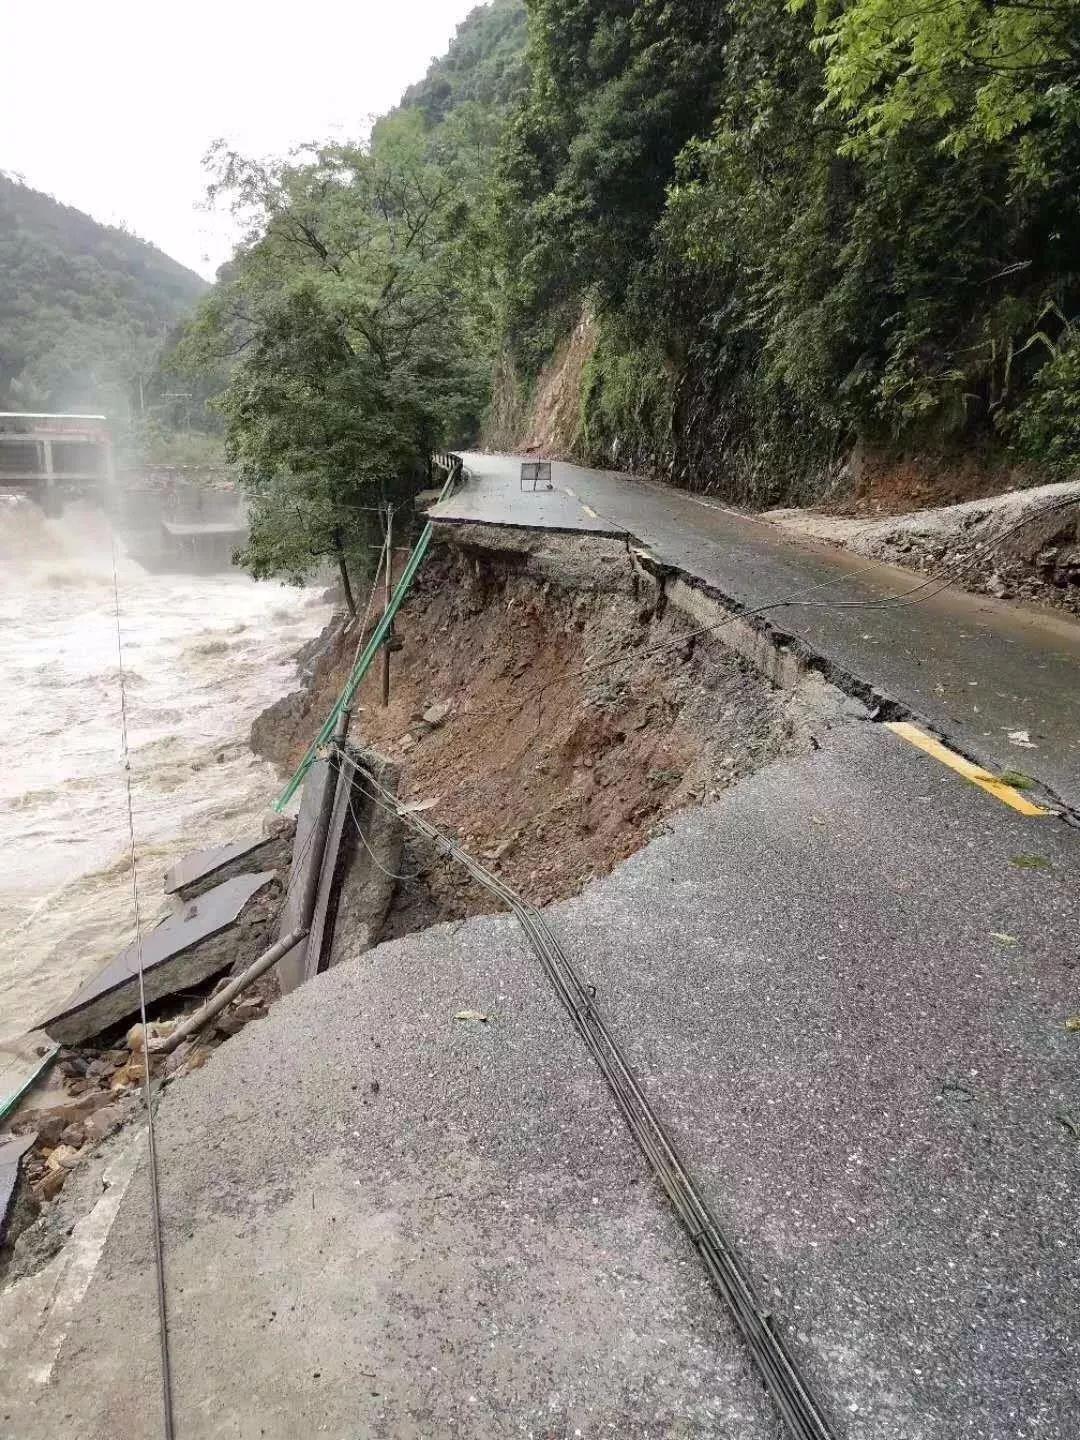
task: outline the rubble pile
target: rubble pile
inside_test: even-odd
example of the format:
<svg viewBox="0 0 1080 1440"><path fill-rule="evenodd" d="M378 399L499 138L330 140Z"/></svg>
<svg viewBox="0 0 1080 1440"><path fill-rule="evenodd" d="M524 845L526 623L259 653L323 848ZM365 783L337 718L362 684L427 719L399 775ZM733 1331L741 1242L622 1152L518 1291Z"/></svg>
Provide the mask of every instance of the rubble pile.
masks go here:
<svg viewBox="0 0 1080 1440"><path fill-rule="evenodd" d="M200 1000L170 1019L151 1021L146 1028L137 1023L111 1045L62 1048L58 1053L48 1087L30 1096L16 1112L8 1127L16 1135L35 1134L34 1144L21 1164L31 1202L29 1220L33 1220L37 1208L57 1197L75 1168L142 1111L147 1039L166 1038ZM264 1017L276 992L276 979L268 974L230 1004L201 1033L183 1042L171 1055L150 1055L151 1081L164 1084L203 1066L217 1046L253 1021ZM225 975L213 988L212 994L223 988L231 978ZM8 1234L8 1245L17 1237Z"/></svg>

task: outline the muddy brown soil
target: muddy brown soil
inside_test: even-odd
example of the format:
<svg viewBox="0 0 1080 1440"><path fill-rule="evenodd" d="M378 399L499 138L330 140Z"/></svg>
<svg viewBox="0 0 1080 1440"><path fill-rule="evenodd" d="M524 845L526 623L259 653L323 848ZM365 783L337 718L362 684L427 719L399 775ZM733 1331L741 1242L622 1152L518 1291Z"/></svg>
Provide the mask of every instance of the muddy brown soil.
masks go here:
<svg viewBox="0 0 1080 1440"><path fill-rule="evenodd" d="M434 801L430 815L537 905L569 895L637 850L681 807L712 797L765 763L812 746L812 718L795 696L773 689L741 660L706 638L678 639L695 625L667 606L659 583L639 570L622 542L461 528L439 543L399 621L400 649L391 656L391 704L381 708L379 660L361 689L350 738L389 756L404 767L400 791L406 801ZM407 874L383 936L490 909L492 900L435 857L412 850L406 857ZM309 689L289 699L255 726L254 744L288 769L295 764L344 683L356 646L337 642L334 663L322 663Z"/></svg>
<svg viewBox="0 0 1080 1440"><path fill-rule="evenodd" d="M901 455L877 451L865 445L857 447L844 469L842 489L813 508L823 513L864 518L905 515L916 511L986 498L1044 483L1046 478L1028 466L1018 465L996 453L984 454L976 449L944 455L930 453Z"/></svg>

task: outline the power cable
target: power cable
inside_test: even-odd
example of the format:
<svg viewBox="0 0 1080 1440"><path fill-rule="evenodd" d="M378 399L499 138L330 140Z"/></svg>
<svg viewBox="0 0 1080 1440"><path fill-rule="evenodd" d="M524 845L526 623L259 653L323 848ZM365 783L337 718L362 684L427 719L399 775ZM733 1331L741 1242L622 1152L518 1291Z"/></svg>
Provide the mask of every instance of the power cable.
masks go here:
<svg viewBox="0 0 1080 1440"><path fill-rule="evenodd" d="M595 988L584 982L538 910L484 867L450 837L422 817L406 809L344 748L339 751L371 799L416 831L461 866L514 913L544 971L599 1068L634 1137L703 1260L711 1280L727 1304L733 1320L792 1440L831 1440L832 1430L770 1313L762 1309L741 1262L698 1189L667 1130L652 1109L635 1074L595 1005Z"/></svg>
<svg viewBox="0 0 1080 1440"><path fill-rule="evenodd" d="M138 973L139 1010L143 1037L143 1085L147 1122L152 1227L159 1329L161 1392L165 1440L173 1440L174 1430L172 1383L160 1200L160 1177L155 1134L153 1095L150 1074L150 1057L148 1049L148 1025L141 914L138 890L136 847L128 735L126 694L126 678L124 668L117 556L115 530L111 529L113 581L120 696L120 721L125 780L133 911L135 924Z"/></svg>
<svg viewBox="0 0 1080 1440"><path fill-rule="evenodd" d="M348 799L348 808L357 835L372 862L380 872L389 878L410 885L416 885L421 872L417 871L410 875L400 874L389 869L380 862L363 832L360 822L353 807L351 792Z"/></svg>

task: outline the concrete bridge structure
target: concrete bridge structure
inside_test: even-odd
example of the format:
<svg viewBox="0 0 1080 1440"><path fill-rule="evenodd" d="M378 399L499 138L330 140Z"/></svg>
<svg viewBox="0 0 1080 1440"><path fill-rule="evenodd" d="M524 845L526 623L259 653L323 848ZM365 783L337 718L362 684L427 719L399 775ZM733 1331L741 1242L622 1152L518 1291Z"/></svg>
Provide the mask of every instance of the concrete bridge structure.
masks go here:
<svg viewBox="0 0 1080 1440"><path fill-rule="evenodd" d="M58 487L109 486L115 477L112 441L106 416L99 415L4 412L0 414L0 490L27 490L52 510L59 502Z"/></svg>

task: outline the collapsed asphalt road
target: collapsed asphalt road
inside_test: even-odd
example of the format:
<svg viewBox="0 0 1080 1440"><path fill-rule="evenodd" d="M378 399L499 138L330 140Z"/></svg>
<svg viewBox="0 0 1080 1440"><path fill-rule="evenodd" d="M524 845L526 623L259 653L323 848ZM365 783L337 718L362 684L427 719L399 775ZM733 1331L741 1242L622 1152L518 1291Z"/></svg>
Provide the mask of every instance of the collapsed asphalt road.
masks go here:
<svg viewBox="0 0 1080 1440"><path fill-rule="evenodd" d="M634 536L661 561L710 586L721 596L749 609L797 595L800 605L771 610L764 618L781 634L793 636L830 667L874 686L935 726L968 754L997 769L1015 768L1038 777L1065 802L1080 812L1080 625L1066 617L949 588L932 595L930 586L906 603L881 605L881 599L924 585L924 577L822 544L792 542L774 527L685 492L625 475L556 462L552 464L553 492L521 492L518 457L467 454L470 484L429 512L439 523L476 522Z"/></svg>
<svg viewBox="0 0 1080 1440"><path fill-rule="evenodd" d="M1078 1037L1064 1026L1076 1006L1077 834L1059 822L1019 816L877 726L861 723L833 733L822 751L774 764L674 825L610 876L546 913L562 942L597 990L608 1019L828 1410L838 1435L855 1440L1065 1440L1079 1429L1080 1283L1073 1253L1080 1180ZM162 1100L159 1127L178 1433L186 1437L320 1435L775 1436L777 1424L703 1272L511 919L495 916L437 928L378 948L299 989ZM5 1350L2 1435L34 1440L76 1423L80 1437L156 1434L157 1340L144 1167L131 1184L54 1366L34 1369L34 1316L19 1312L18 1286L0 1301Z"/></svg>

